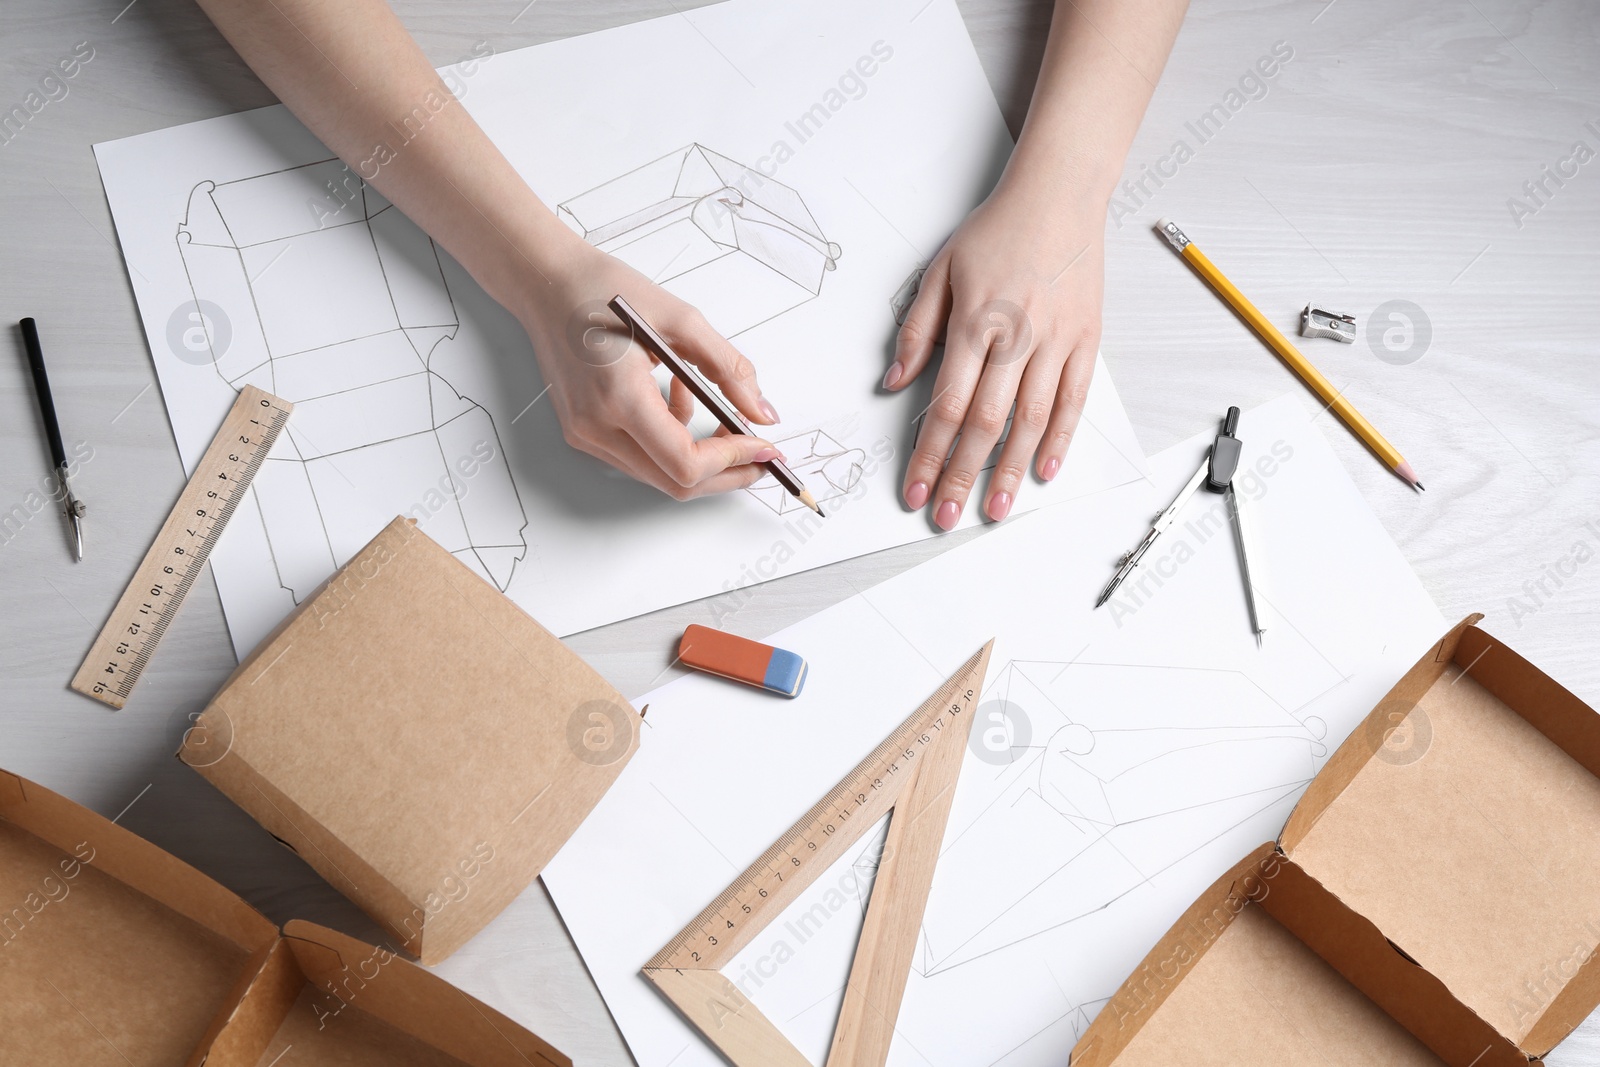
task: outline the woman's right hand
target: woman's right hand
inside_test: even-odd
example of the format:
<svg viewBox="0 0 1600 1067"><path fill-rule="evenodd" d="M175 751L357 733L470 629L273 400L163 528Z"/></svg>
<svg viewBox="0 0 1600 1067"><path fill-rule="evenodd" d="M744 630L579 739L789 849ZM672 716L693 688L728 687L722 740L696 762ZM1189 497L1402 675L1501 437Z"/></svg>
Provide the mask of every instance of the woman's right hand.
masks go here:
<svg viewBox="0 0 1600 1067"><path fill-rule="evenodd" d="M513 308L528 334L567 443L680 500L747 487L766 473L761 464L781 456L770 442L760 437L730 434L720 428L716 434L696 441L685 426L695 409L691 393L674 377L667 400L651 372L656 362L606 305L621 293L682 357L696 366L749 421L760 426L775 424L779 415L760 393L753 364L710 326L701 313L618 260L573 237L540 268L530 262L526 289Z"/></svg>
<svg viewBox="0 0 1600 1067"><path fill-rule="evenodd" d="M457 260L492 297L512 311L527 330L567 442L679 500L750 485L764 474L760 464L778 455L768 440L720 432L697 442L684 425L695 410L688 389L674 383L668 404L651 373L653 361L605 306L619 292L754 424L776 424L778 415L762 400L752 365L695 310L625 265L588 244L551 213L463 107L383 0L200 0L203 7L252 67L314 134ZM411 116L418 100L441 100L422 136L409 136L397 147L390 146L399 126L394 116ZM370 174L375 144L388 152Z"/></svg>

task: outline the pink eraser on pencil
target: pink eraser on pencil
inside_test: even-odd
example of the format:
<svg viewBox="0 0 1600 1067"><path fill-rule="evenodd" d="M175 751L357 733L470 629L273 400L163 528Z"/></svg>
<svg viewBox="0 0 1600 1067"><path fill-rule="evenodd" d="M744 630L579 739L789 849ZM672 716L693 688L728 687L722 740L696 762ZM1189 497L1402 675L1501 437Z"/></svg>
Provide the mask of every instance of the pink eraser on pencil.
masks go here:
<svg viewBox="0 0 1600 1067"><path fill-rule="evenodd" d="M687 628L680 642L679 658L682 663L693 668L752 685L792 698L799 695L807 675L807 662L797 654L752 640L695 624Z"/></svg>

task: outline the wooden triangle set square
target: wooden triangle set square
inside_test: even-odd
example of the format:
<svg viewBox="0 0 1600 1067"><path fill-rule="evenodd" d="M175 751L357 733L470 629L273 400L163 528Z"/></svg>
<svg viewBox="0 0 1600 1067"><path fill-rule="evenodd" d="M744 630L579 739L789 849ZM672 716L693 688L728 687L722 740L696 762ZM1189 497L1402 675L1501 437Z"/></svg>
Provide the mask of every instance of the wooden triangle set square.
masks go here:
<svg viewBox="0 0 1600 1067"><path fill-rule="evenodd" d="M812 1067L796 1048L721 971L763 930L887 814L893 811L826 1064L830 1067L873 1067L886 1061L983 681L993 645L992 639L642 968L642 972L735 1067Z"/></svg>

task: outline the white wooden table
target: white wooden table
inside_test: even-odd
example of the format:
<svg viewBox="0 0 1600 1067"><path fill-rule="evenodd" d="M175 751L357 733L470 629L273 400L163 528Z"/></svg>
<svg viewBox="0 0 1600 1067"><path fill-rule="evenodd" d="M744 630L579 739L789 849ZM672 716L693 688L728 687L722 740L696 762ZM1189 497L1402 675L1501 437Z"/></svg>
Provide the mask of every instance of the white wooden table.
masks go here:
<svg viewBox="0 0 1600 1067"><path fill-rule="evenodd" d="M1321 365L1416 464L1429 493L1414 497L1340 430L1328 435L1448 618L1483 609L1488 625L1590 702L1600 704L1600 561L1554 582L1546 569L1583 541L1600 559L1600 380L1593 319L1600 290L1600 162L1570 163L1576 141L1600 152L1600 9L1584 0L1213 2L1192 11L1128 163L1120 223L1109 226L1104 349L1145 449L1154 452L1199 430L1230 404L1250 405L1300 386L1149 231L1160 214L1176 218L1288 333L1309 299L1358 315L1358 343L1315 348ZM41 320L65 435L94 449L76 485L90 507L87 562L71 564L60 519L47 511L0 535L0 765L76 797L217 877L280 922L299 914L375 938L371 924L171 755L181 732L235 663L210 577L200 582L126 710L112 715L64 687L183 480L90 149L93 143L273 102L194 5L179 0L6 0L0 12L0 110L19 104L59 60L87 41L94 56L21 130L0 136L0 318ZM399 10L436 64L457 61L481 40L502 51L674 11L672 0L403 0ZM631 1062L553 910L540 945L543 978L517 1012L584 1065ZM743 633L768 633L943 550L972 533L895 550L766 585L731 620ZM962 10L1014 130L1027 104L1049 14L1049 0L962 0ZM705 601L582 634L571 643L629 696L664 680L675 634L712 613ZM50 467L18 333L7 326L0 365L0 513L42 484ZM1202 139L1192 127L1281 41L1293 58ZM1591 1020L1550 1058L1558 1066L1600 1063L1600 1022ZM1524 188L1548 167L1562 178L1532 200ZM1410 335L1402 319L1373 316L1383 305L1409 307Z"/></svg>

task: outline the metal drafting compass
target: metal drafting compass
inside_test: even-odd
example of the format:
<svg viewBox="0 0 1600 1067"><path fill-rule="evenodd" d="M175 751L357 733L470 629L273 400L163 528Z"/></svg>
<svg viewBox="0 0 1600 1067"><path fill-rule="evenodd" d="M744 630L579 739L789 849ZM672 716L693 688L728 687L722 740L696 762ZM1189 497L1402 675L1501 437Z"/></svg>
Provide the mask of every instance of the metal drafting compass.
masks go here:
<svg viewBox="0 0 1600 1067"><path fill-rule="evenodd" d="M1262 555L1255 539L1251 518L1246 512L1245 499L1238 494L1233 484L1243 445L1236 435L1240 416L1239 407L1229 407L1221 433L1216 438L1207 457L1167 508L1160 513L1140 542L1121 557L1117 570L1100 595L1095 606L1102 606L1139 566L1158 538L1170 528L1185 505L1202 485L1212 492L1222 493L1237 543L1251 626L1259 644L1266 629L1258 598L1264 588L1261 573Z"/></svg>

